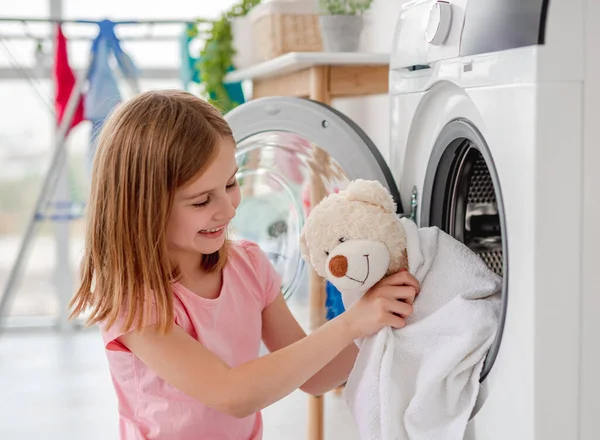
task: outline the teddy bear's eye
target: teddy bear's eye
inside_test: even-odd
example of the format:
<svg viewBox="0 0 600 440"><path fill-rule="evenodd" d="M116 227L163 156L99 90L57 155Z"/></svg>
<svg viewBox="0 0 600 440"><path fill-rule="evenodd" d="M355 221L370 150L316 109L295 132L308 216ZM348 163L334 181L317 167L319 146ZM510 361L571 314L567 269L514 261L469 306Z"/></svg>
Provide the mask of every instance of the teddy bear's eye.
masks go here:
<svg viewBox="0 0 600 440"><path fill-rule="evenodd" d="M326 256L329 256L329 252L327 251L325 251Z"/></svg>
<svg viewBox="0 0 600 440"><path fill-rule="evenodd" d="M343 237L341 237L340 239L339 237L339 242L342 243L346 241L347 240Z"/></svg>

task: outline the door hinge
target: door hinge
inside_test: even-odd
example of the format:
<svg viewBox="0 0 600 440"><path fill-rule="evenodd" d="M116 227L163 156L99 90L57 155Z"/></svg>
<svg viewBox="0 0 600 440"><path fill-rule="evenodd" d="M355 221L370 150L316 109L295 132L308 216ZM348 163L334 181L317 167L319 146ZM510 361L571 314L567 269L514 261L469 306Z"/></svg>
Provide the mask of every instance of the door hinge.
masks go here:
<svg viewBox="0 0 600 440"><path fill-rule="evenodd" d="M417 217L418 197L418 193L417 186L415 185L412 190L411 196L410 207L410 211L409 218L415 223L417 223Z"/></svg>

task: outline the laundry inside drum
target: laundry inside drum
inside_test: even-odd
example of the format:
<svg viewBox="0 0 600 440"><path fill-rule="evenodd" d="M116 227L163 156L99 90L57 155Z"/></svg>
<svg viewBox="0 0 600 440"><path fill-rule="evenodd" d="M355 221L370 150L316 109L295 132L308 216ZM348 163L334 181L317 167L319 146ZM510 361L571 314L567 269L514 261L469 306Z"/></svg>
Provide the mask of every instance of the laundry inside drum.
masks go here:
<svg viewBox="0 0 600 440"><path fill-rule="evenodd" d="M470 124L461 121L449 124L436 143L427 171L427 175L423 193L424 197L421 208L421 226L436 226L463 243L480 256L489 269L503 278L501 318L495 340L487 355L481 376L481 381L485 380L492 368L499 350L506 316L508 292L507 286L508 272L507 238L505 231L504 210L498 177L495 170L492 156L484 140Z"/></svg>

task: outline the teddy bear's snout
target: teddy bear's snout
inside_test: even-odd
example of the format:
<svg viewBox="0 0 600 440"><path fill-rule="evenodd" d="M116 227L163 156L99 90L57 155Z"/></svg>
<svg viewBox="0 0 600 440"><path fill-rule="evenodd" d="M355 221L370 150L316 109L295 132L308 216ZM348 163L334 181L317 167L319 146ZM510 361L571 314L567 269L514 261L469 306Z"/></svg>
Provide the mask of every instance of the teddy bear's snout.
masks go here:
<svg viewBox="0 0 600 440"><path fill-rule="evenodd" d="M365 292L386 274L390 260L390 254L385 244L381 241L354 239L350 238L345 240L329 250L329 254L323 268L327 278L347 298L351 291L357 291Z"/></svg>
<svg viewBox="0 0 600 440"><path fill-rule="evenodd" d="M346 257L342 255L336 255L330 260L329 265L329 270L332 275L339 278L345 276L347 272L348 268L348 261Z"/></svg>

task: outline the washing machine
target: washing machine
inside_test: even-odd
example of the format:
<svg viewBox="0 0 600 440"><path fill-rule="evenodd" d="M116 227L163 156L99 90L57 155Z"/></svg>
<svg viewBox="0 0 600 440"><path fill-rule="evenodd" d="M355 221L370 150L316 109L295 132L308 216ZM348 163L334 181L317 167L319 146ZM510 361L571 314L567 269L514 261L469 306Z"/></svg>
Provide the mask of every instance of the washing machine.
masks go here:
<svg viewBox="0 0 600 440"><path fill-rule="evenodd" d="M281 96L250 101L226 115L237 141L241 183L245 196L233 226L234 235L250 237L268 252L282 277L282 289L288 299L306 292L306 270L299 253L297 239L312 200L342 188L350 179L378 179L395 197L399 215L411 217L419 226L438 226L477 252L492 270L503 276L503 311L495 342L486 357L479 396L467 429L465 440L600 440L600 318L600 271L595 267L600 246L600 126L600 36L600 2L591 0L417 0L404 4L395 31L390 66L390 155L386 161L362 129L344 114L319 102ZM262 223L248 206L259 203L266 222Z"/></svg>

